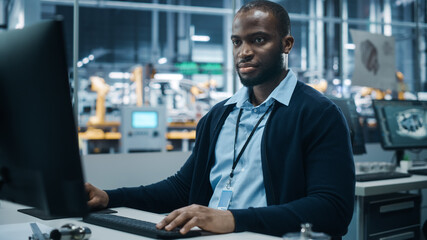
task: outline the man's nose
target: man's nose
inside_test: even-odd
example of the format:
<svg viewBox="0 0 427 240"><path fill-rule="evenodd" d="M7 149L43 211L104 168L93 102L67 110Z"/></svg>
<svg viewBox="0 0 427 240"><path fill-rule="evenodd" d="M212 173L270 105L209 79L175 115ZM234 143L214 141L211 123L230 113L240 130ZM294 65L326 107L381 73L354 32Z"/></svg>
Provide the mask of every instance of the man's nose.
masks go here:
<svg viewBox="0 0 427 240"><path fill-rule="evenodd" d="M246 43L242 43L241 48L239 52L238 57L241 59L249 59L253 57L253 53L254 54L252 49L250 45Z"/></svg>

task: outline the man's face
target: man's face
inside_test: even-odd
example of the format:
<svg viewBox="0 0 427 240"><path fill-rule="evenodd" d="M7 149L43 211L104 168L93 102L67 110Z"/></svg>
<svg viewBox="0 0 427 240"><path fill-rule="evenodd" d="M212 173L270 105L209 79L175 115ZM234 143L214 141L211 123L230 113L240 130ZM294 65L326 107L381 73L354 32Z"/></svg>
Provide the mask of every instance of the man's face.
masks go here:
<svg viewBox="0 0 427 240"><path fill-rule="evenodd" d="M283 49L282 42L278 31L276 28L277 24L274 16L268 12L258 9L254 9L249 11L240 13L235 17L232 28L233 53L236 70L240 78L243 85L248 86L255 86L275 79L279 77L283 71L283 56L282 58Z"/></svg>

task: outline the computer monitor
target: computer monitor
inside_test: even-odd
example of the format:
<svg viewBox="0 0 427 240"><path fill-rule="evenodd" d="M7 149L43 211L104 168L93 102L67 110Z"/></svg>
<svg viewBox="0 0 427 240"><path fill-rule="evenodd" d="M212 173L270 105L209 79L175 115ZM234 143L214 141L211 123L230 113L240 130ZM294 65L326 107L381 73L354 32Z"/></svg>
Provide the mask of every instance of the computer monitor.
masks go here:
<svg viewBox="0 0 427 240"><path fill-rule="evenodd" d="M379 130L382 148L388 150L397 150L397 162L401 161L404 149L414 149L427 148L427 101L378 100L374 100L373 105Z"/></svg>
<svg viewBox="0 0 427 240"><path fill-rule="evenodd" d="M36 207L42 218L82 216L87 212L86 196L79 152L77 132L73 114L64 45L62 23L58 21L46 21L18 30L12 30L0 33L0 124L1 128L0 139L0 198L30 206Z"/></svg>
<svg viewBox="0 0 427 240"><path fill-rule="evenodd" d="M356 111L356 107L355 103L353 99L339 98L335 98L331 97L330 99L341 109L343 113L349 127L351 139L353 154L362 154L366 153L365 143L362 126L360 124L358 112Z"/></svg>

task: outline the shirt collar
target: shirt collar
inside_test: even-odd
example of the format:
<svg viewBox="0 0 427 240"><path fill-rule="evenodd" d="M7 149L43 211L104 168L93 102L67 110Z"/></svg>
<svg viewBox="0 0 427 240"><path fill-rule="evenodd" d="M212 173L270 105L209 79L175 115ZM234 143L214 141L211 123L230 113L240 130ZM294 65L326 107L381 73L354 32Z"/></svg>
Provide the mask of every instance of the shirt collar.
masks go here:
<svg viewBox="0 0 427 240"><path fill-rule="evenodd" d="M281 81L279 85L275 88L269 96L262 104L272 102L271 99L273 99L287 106L288 106L293 92L297 83L297 79L295 73L290 69L284 80ZM236 104L236 107L240 108L245 102L249 102L249 88L244 86L238 90L224 105Z"/></svg>

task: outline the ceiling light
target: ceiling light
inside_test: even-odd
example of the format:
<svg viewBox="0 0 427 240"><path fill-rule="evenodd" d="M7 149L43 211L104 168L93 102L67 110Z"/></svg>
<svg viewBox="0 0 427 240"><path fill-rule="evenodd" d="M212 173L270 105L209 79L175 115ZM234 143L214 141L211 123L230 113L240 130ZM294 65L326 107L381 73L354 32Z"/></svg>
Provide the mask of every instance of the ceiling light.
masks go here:
<svg viewBox="0 0 427 240"><path fill-rule="evenodd" d="M158 64L163 64L167 63L167 58L163 57L163 58L158 59Z"/></svg>
<svg viewBox="0 0 427 240"><path fill-rule="evenodd" d="M154 79L159 80L182 80L183 78L183 74L169 73L158 73L154 75Z"/></svg>
<svg viewBox="0 0 427 240"><path fill-rule="evenodd" d="M194 35L191 37L192 41L204 42L208 42L210 41L210 37L205 35Z"/></svg>

